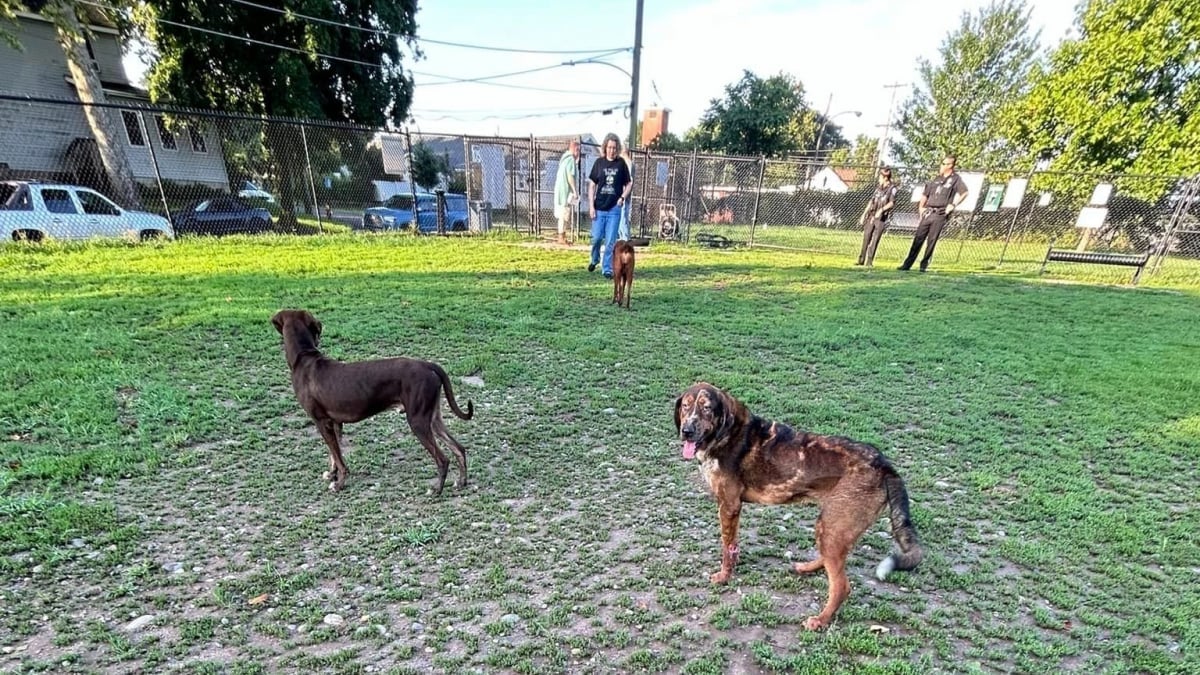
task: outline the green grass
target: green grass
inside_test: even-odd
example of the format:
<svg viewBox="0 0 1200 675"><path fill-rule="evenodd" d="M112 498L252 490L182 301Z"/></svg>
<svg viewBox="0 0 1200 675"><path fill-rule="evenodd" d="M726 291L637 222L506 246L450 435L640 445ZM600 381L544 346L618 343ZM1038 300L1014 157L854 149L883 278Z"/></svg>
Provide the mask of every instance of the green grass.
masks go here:
<svg viewBox="0 0 1200 675"><path fill-rule="evenodd" d="M336 235L0 247L0 640L2 669L67 672L180 670L184 672L849 672L1194 672L1200 664L1200 521L1196 517L1200 456L1199 282L1153 275L1139 289L1094 283L1094 270L1061 266L1044 279L1027 269L985 273L950 259L927 275L852 267L850 257L809 251L704 251L660 244L641 250L630 313L610 306L611 284L584 270L587 252L531 244L509 234L482 239ZM802 622L824 603L825 579L791 574L790 561L812 556L813 507L747 507L742 514L741 565L727 588L706 582L719 563L717 515L675 440L670 410L676 393L699 378L724 386L762 415L816 431L848 435L880 446L905 476L928 556L918 570L877 583L873 567L889 548L886 519L864 537L848 562L853 590L832 628L815 635ZM434 466L395 412L347 427L351 478L340 495L326 491L324 446L295 401L271 313L283 307L307 307L324 323L323 350L342 360L407 354L439 361L451 374L459 401L474 400L476 419L447 421L469 452L471 484L435 499L426 494ZM145 614L154 619L138 631L126 625Z"/></svg>

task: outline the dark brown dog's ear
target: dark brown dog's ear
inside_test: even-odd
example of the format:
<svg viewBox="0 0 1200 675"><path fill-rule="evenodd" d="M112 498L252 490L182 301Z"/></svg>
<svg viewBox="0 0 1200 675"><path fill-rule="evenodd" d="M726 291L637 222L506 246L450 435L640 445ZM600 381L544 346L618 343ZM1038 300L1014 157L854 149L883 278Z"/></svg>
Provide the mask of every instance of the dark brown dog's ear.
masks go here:
<svg viewBox="0 0 1200 675"><path fill-rule="evenodd" d="M681 430L681 415L682 395L675 400L674 409L674 421L677 433L678 434Z"/></svg>
<svg viewBox="0 0 1200 675"><path fill-rule="evenodd" d="M322 326L321 322L314 317L310 315L309 316L310 321L309 326L310 330L315 338L319 338L321 334L322 330Z"/></svg>
<svg viewBox="0 0 1200 675"><path fill-rule="evenodd" d="M711 388L709 393L713 394L714 410L713 414L715 419L719 420L719 427L716 436L721 437L725 435L733 425L737 403L731 396L722 390Z"/></svg>
<svg viewBox="0 0 1200 675"><path fill-rule="evenodd" d="M279 333L282 334L283 329L282 310L271 317L271 322Z"/></svg>

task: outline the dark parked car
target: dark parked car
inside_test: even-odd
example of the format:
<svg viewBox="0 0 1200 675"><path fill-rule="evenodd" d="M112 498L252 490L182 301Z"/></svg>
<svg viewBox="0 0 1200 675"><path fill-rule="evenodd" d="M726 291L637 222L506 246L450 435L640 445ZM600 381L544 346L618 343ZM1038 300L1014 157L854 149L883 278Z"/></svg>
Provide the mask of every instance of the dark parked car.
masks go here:
<svg viewBox="0 0 1200 675"><path fill-rule="evenodd" d="M413 194L399 194L391 197L382 206L366 208L362 220L362 228L373 230L407 230L413 222ZM469 218L467 196L463 194L446 194L445 228L448 232L466 232ZM436 195L431 193L417 193L418 218L418 232L425 234L437 232L437 216Z"/></svg>
<svg viewBox="0 0 1200 675"><path fill-rule="evenodd" d="M241 233L260 233L270 231L272 223L270 213L264 208L251 207L240 199L232 197L214 197L189 204L184 208L172 214L175 228L177 234L198 234L221 235Z"/></svg>

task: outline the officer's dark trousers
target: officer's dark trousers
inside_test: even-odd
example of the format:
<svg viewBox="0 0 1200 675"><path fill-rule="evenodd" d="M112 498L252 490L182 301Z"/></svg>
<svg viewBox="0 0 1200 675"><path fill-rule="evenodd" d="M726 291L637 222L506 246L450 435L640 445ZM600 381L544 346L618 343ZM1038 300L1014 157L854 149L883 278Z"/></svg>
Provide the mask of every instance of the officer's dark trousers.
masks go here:
<svg viewBox="0 0 1200 675"><path fill-rule="evenodd" d="M864 227L864 234L862 247L857 262L861 265L871 266L879 243L882 235L886 228L886 224L877 218L871 218Z"/></svg>
<svg viewBox="0 0 1200 675"><path fill-rule="evenodd" d="M939 237L947 221L948 217L944 211L938 210L931 210L922 218L917 227L909 253L901 266L901 269L910 269L920 252L922 245L926 245L925 252L920 264L922 271L927 268L932 257Z"/></svg>

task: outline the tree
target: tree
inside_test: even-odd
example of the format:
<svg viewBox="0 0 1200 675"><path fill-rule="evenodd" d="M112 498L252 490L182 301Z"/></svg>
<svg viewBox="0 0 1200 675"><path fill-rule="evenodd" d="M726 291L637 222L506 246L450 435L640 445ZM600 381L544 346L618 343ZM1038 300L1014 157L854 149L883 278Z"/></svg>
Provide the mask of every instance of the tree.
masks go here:
<svg viewBox="0 0 1200 675"><path fill-rule="evenodd" d="M148 0L132 14L158 54L147 75L151 99L196 107L266 115L352 122L371 126L398 125L407 119L413 92L412 76L402 68L401 41L414 48L416 0L281 0L272 4L278 11L220 0ZM304 149L313 152L299 126L275 123L264 138L279 187L281 206L292 220L297 198L304 198ZM238 36L246 40L200 32L191 27Z"/></svg>
<svg viewBox="0 0 1200 675"><path fill-rule="evenodd" d="M451 174L450 164L447 158L434 152L429 146L422 142L417 142L412 149L412 178L414 183L428 191L433 189L441 181L441 176Z"/></svg>
<svg viewBox="0 0 1200 675"><path fill-rule="evenodd" d="M1001 166L1013 163L1022 154L997 131L998 117L1005 106L1021 97L1027 89L1027 77L1037 55L1038 33L1029 29L1029 11L1022 0L996 0L975 14L963 13L960 26L946 37L939 49L941 62L936 65L925 59L918 61L919 82L909 99L902 105L896 127L899 137L892 149L899 164L911 166L936 166L946 153L956 154L960 165L979 167Z"/></svg>
<svg viewBox="0 0 1200 675"><path fill-rule="evenodd" d="M119 113L103 106L106 100L98 74L91 66L91 58L87 55L88 23L94 21L116 26L124 40L130 33L128 24L101 8L65 0L25 0L22 4L11 0L0 0L0 17L16 22L15 12L24 4L24 9L42 14L54 22L57 40L64 54L66 63L79 100L84 104L81 108L93 137L106 174L104 184L109 196L129 207L139 207L140 203L125 145L120 139ZM0 39L17 48L22 48L16 37L5 30L0 30Z"/></svg>
<svg viewBox="0 0 1200 675"><path fill-rule="evenodd" d="M871 166L875 161L879 146L879 139L859 134L852 145L835 149L830 154L830 163L835 164L855 166Z"/></svg>
<svg viewBox="0 0 1200 675"><path fill-rule="evenodd" d="M651 151L667 153L670 152L690 152L694 146L690 143L671 132L667 132L657 136L652 143L648 146Z"/></svg>
<svg viewBox="0 0 1200 675"><path fill-rule="evenodd" d="M1081 4L1077 21L1079 38L1065 41L1050 55L1046 67L1035 69L1029 94L1009 107L1005 119L1007 132L1028 149L1027 162L1046 161L1050 168L1063 171L1160 175L1190 175L1200 172L1200 97L1200 4L1189 0L1092 0ZM1156 201L1170 189L1169 181L1140 181L1130 191L1149 201Z"/></svg>
<svg viewBox="0 0 1200 675"><path fill-rule="evenodd" d="M695 143L700 149L739 155L759 155L774 157L805 150L812 147L818 133L820 122L819 116L806 105L803 84L792 76L780 74L764 79L747 70L739 81L726 86L724 99L713 99L696 127L688 132L685 139ZM840 137L840 130L831 123L825 131L831 138Z"/></svg>

